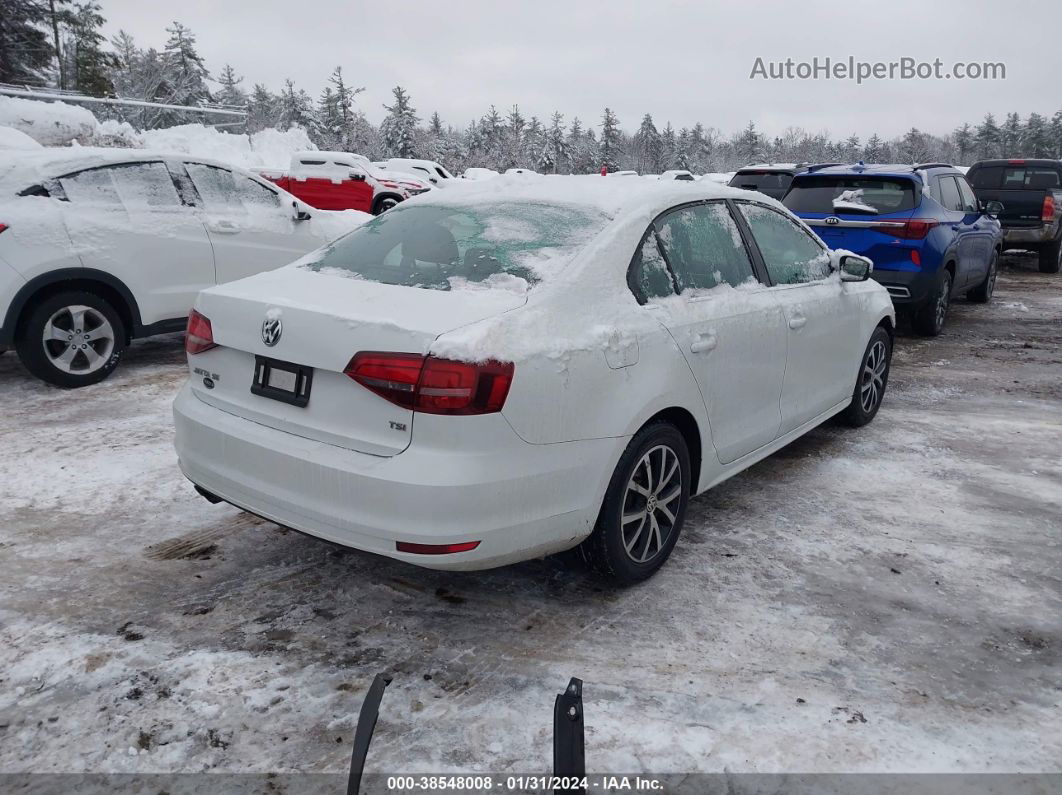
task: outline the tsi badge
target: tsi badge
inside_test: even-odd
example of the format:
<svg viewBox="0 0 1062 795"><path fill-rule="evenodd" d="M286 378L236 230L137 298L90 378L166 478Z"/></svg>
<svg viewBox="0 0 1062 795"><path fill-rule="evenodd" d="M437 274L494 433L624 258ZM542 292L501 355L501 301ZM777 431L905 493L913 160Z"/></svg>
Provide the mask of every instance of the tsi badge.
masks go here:
<svg viewBox="0 0 1062 795"><path fill-rule="evenodd" d="M267 317L263 322L261 329L262 339L266 346L273 347L278 343L281 337L283 329L282 320L278 317Z"/></svg>

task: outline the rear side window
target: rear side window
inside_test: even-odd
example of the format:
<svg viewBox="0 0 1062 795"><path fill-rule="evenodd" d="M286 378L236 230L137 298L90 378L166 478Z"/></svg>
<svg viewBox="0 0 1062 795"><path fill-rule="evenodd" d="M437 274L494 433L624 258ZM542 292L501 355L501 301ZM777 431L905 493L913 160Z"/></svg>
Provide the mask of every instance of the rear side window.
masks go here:
<svg viewBox="0 0 1062 795"><path fill-rule="evenodd" d="M962 200L962 208L965 213L976 213L979 211L977 198L964 177L955 177L954 179L959 189Z"/></svg>
<svg viewBox="0 0 1062 795"><path fill-rule="evenodd" d="M161 162L127 164L91 169L63 177L59 181L68 200L76 204L91 204L124 208L131 211L181 207L181 202L167 167Z"/></svg>
<svg viewBox="0 0 1062 795"><path fill-rule="evenodd" d="M271 190L244 176L219 168L202 164L188 163L186 167L189 175L207 210L246 212L256 210L280 208L279 196Z"/></svg>
<svg viewBox="0 0 1062 795"><path fill-rule="evenodd" d="M900 212L913 209L916 205L916 194L914 182L910 179L851 176L816 175L796 178L782 203L795 213L821 213L826 214L860 212L871 214Z"/></svg>
<svg viewBox="0 0 1062 795"><path fill-rule="evenodd" d="M658 244L655 229L651 226L634 256L628 274L628 285L641 304L647 299L665 297L674 294L674 286L666 263L661 254Z"/></svg>
<svg viewBox="0 0 1062 795"><path fill-rule="evenodd" d="M382 283L442 290L470 288L500 288L520 292L560 272L609 221L609 217L588 208L527 202L501 202L489 205L401 205L365 223L326 248L317 260L304 266L316 271L331 271Z"/></svg>
<svg viewBox="0 0 1062 795"><path fill-rule="evenodd" d="M776 284L796 284L819 280L830 274L829 257L825 249L809 234L795 222L781 213L763 206L749 203L741 203L741 210L747 221L760 251L769 274Z"/></svg>
<svg viewBox="0 0 1062 795"><path fill-rule="evenodd" d="M726 205L720 201L675 209L658 219L656 225L664 254L678 282L679 292L689 289L710 289L723 284L734 286L755 279L751 262L737 226Z"/></svg>
<svg viewBox="0 0 1062 795"><path fill-rule="evenodd" d="M940 202L944 208L953 211L963 211L963 205L959 190L954 177L950 176L939 177L940 192L941 198Z"/></svg>

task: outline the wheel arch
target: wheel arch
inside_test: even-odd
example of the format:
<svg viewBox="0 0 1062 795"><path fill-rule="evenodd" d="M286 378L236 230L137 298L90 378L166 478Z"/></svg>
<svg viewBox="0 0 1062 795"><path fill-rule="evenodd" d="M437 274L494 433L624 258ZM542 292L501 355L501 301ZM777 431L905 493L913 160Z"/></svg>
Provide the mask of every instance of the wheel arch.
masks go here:
<svg viewBox="0 0 1062 795"><path fill-rule="evenodd" d="M380 206L382 202L388 199L393 199L396 203L400 203L403 201L403 197L396 193L389 192L380 194L373 199L372 210L373 214L377 214Z"/></svg>
<svg viewBox="0 0 1062 795"><path fill-rule="evenodd" d="M665 422L677 428L684 438L690 455L691 477L691 496L697 493L703 458L703 447L700 428L696 419L687 409L677 406L672 406L659 411L653 415L639 428L638 432L651 424L659 422Z"/></svg>
<svg viewBox="0 0 1062 795"><path fill-rule="evenodd" d="M0 345L9 345L14 343L17 333L34 305L47 297L66 290L83 290L97 294L112 304L126 326L127 342L143 333L143 328L139 307L131 291L121 280L106 272L84 268L65 268L46 273L29 280L16 294L7 310L0 335Z"/></svg>

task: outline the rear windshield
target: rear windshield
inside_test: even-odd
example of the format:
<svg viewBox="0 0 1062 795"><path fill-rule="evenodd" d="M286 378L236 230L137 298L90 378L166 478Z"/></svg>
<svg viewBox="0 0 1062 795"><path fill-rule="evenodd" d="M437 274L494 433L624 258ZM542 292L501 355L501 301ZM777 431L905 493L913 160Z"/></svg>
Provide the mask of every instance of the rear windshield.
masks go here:
<svg viewBox="0 0 1062 795"><path fill-rule="evenodd" d="M979 189L1023 190L1044 189L1054 189L1060 187L1060 178L1059 171L1048 167L1022 166L989 166L972 170L970 175L973 187Z"/></svg>
<svg viewBox="0 0 1062 795"><path fill-rule="evenodd" d="M315 271L335 272L381 283L442 290L482 287L524 291L559 272L610 219L591 209L535 203L500 203L493 205L461 206L399 206L375 218L327 247L317 260L305 266Z"/></svg>
<svg viewBox="0 0 1062 795"><path fill-rule="evenodd" d="M750 190L764 192L769 190L780 195L788 188L793 179L792 175L784 173L752 172L748 173L738 173L731 179L730 186Z"/></svg>
<svg viewBox="0 0 1062 795"><path fill-rule="evenodd" d="M870 214L891 213L914 209L916 205L916 194L914 181L900 178L863 177L822 175L797 178L793 183L788 193L783 200L783 204L795 213L857 213L864 212Z"/></svg>

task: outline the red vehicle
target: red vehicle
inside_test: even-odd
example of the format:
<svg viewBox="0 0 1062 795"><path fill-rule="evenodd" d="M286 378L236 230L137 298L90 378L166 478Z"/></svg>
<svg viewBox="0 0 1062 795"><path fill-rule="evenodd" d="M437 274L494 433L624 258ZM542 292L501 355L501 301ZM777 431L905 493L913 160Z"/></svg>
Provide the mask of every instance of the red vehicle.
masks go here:
<svg viewBox="0 0 1062 795"><path fill-rule="evenodd" d="M395 178L377 169L365 157L345 152L307 151L293 154L289 171L263 169L257 172L313 207L324 210L343 210L352 209L376 215L381 213L405 199L430 189L429 185L411 177Z"/></svg>

